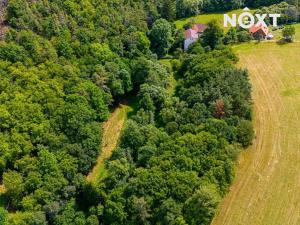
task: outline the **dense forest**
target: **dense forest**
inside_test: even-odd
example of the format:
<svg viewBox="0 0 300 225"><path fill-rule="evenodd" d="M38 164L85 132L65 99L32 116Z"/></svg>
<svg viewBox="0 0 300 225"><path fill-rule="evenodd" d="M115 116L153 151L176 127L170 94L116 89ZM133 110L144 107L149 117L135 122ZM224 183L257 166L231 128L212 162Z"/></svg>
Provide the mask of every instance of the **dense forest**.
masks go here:
<svg viewBox="0 0 300 225"><path fill-rule="evenodd" d="M102 0L33 1L11 0L3 1L6 13L1 25L9 28L0 44L0 176L5 189L0 209L0 225L38 225L159 224L190 225L209 224L220 200L228 189L234 175L234 163L240 149L251 144L253 137L251 99L251 91L247 71L236 68L237 58L224 41L226 36L215 22L211 22L202 39L191 47L187 53L182 52L182 31L175 28L171 21L177 17L186 16L177 13L186 11L187 3L210 10L208 5L214 6L213 10L221 10L219 1L171 1L154 0L150 1ZM136 96L137 112L127 122L118 147L106 166L107 174L95 186L88 183L85 177L95 163L100 150L102 123L109 117L110 109L129 96ZM168 89L172 72L177 80L176 90L171 93ZM169 66L162 64L159 60L168 54L174 55Z"/></svg>
<svg viewBox="0 0 300 225"><path fill-rule="evenodd" d="M175 17L180 18L195 15L202 12L207 12L226 11L239 8L246 7L257 8L263 6L267 6L283 2L282 0L166 0L168 1L163 1L162 5L168 5L163 8L169 9L162 12L162 16L170 19L174 19ZM299 1L293 0L286 0L286 2L292 5L297 5Z"/></svg>
<svg viewBox="0 0 300 225"><path fill-rule="evenodd" d="M142 86L139 95L140 109L136 116L129 120L123 134L119 148L115 152L111 160L108 164L108 176L99 183L99 199L103 199L101 215L105 224L189 224L193 225L204 224L209 224L214 214L217 205L226 192L233 178L234 162L239 151L238 143L243 146L249 146L253 137L251 121L251 88L248 81L247 72L234 68L236 58L229 49L215 50L207 52L199 46L195 46L194 52L188 55L181 61L178 70L179 85L174 96L167 96L160 86L146 84Z"/></svg>

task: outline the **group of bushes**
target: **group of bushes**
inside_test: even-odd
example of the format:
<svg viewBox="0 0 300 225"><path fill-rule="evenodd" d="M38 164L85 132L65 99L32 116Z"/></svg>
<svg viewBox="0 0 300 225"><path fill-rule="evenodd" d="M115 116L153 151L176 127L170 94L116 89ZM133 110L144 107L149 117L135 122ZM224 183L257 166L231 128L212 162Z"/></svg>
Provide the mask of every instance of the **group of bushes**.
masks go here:
<svg viewBox="0 0 300 225"><path fill-rule="evenodd" d="M294 23L299 21L299 17L300 13L297 5L289 4L286 2L280 2L282 3L272 5L267 7L263 7L257 10L255 13L260 14L278 14L282 15L278 18L278 23L279 25L286 24ZM265 21L267 24L271 24L271 20L267 15L267 17L265 20Z"/></svg>

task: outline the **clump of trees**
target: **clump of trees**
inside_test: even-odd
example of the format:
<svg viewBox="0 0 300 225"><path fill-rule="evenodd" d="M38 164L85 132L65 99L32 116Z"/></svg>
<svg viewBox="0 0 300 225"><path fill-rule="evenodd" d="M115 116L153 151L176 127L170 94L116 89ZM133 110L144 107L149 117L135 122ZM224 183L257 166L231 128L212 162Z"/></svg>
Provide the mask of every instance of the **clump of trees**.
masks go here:
<svg viewBox="0 0 300 225"><path fill-rule="evenodd" d="M170 23L167 20L163 19L158 19L154 23L150 33L150 38L152 46L151 46L154 52L156 52L159 57L161 57L167 54L172 45L174 41L173 35L174 33L174 29Z"/></svg>
<svg viewBox="0 0 300 225"><path fill-rule="evenodd" d="M285 41L292 42L293 40L293 38L296 33L295 27L291 26L287 26L285 27L284 27L282 31L282 35Z"/></svg>
<svg viewBox="0 0 300 225"><path fill-rule="evenodd" d="M204 224L209 224L214 214L221 197L225 194L233 178L233 166L239 149L237 145L245 147L251 144L253 138L251 95L251 88L246 71L234 68L237 59L230 49L212 50L205 51L200 44L193 46L187 54L180 61L180 65L176 71L179 84L174 95L167 94L164 86L159 83L151 85L143 85L138 95L139 102L139 111L127 124L121 139L120 145L107 165L108 174L104 181L104 201L100 201L104 208L103 213L100 218L103 218L104 224Z"/></svg>
<svg viewBox="0 0 300 225"><path fill-rule="evenodd" d="M290 3L290 4L284 1L278 4L274 4L267 7L261 7L263 8L257 10L255 13L262 14L266 14L268 15L274 13L282 15L277 19L279 25L284 24L292 23L294 22L298 22L299 20L299 12L297 3L291 2ZM265 21L267 24L271 24L271 20L273 20L267 16L265 20Z"/></svg>
<svg viewBox="0 0 300 225"><path fill-rule="evenodd" d="M230 11L229 10L242 8L247 6L248 7L257 8L261 6L266 6L273 5L284 1L280 0L267 0L269 1L261 0L254 0L256 1L250 0L168 0L164 5L173 6L168 8L172 10L172 15L176 14L176 18L182 18L191 16L196 15L202 12ZM289 9L287 14L291 15L295 15L298 10L294 11L297 5L297 1L286 1L292 5ZM171 18L169 16L164 18ZM170 14L170 11L166 11Z"/></svg>

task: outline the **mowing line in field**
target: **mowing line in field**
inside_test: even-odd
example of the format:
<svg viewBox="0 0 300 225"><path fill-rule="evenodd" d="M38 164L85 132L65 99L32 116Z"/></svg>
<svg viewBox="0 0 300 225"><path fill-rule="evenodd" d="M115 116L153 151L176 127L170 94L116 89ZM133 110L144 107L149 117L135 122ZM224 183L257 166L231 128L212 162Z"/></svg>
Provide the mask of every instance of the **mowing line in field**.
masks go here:
<svg viewBox="0 0 300 225"><path fill-rule="evenodd" d="M253 86L253 93L255 117L254 122L256 137L254 145L240 155L236 179L229 192L219 207L219 211L211 224L216 225L300 225L300 169L300 117L299 113L300 107L300 44L296 43L280 46L275 43L259 44L250 43L239 46L235 49L240 58L240 66L248 68Z"/></svg>

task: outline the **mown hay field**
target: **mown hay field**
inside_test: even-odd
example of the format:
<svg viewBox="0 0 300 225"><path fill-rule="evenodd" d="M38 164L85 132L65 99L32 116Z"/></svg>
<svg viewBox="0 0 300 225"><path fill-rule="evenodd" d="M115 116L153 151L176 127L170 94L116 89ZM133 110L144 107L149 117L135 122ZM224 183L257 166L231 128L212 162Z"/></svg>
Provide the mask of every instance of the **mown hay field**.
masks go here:
<svg viewBox="0 0 300 225"><path fill-rule="evenodd" d="M300 42L280 45L273 42L243 44L234 48L240 59L239 65L248 69L250 73L250 77L253 88L254 114L254 122L256 137L252 146L241 153L238 164L236 178L228 194L220 205L218 212L212 223L214 225L300 225L300 219ZM297 24L297 32L300 33L300 26Z"/></svg>

